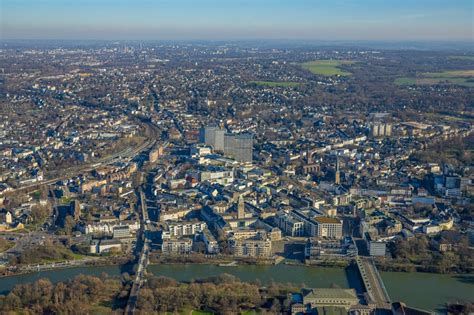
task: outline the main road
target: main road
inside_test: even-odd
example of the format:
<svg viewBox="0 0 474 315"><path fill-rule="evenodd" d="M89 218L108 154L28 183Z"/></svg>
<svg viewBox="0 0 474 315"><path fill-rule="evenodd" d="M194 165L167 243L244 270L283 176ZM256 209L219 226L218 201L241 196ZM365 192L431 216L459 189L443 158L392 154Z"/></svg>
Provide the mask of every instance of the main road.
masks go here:
<svg viewBox="0 0 474 315"><path fill-rule="evenodd" d="M141 228L137 237L138 240L137 245L141 243L142 247L140 253L138 262L137 269L126 307L125 314L130 315L134 315L136 307L140 290L143 284L146 268L148 263L149 245L148 232L149 234L147 206L145 195L142 189L139 187L140 205L140 214Z"/></svg>

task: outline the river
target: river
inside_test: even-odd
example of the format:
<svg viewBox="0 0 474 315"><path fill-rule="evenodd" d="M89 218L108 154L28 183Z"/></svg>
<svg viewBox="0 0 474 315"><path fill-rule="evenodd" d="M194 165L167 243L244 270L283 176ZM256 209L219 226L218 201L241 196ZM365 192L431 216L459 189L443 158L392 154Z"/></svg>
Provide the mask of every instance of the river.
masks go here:
<svg viewBox="0 0 474 315"><path fill-rule="evenodd" d="M179 281L187 281L226 273L234 275L244 281L254 281L258 278L264 285L272 281L283 283L289 282L310 287L328 287L334 284L340 287L353 287L357 290L361 290L361 285L355 272L340 268L293 266L280 264L275 266L249 266L221 267L213 265L150 265L147 270L156 275L161 275L173 278ZM420 273L382 272L381 275L392 301L403 301L410 306L437 311L441 311L447 301L469 301L474 302L474 275L448 275ZM79 274L85 274L98 276L104 273L111 275L120 275L125 269L119 266L97 266L93 267L80 267L60 270L46 271L22 275L0 278L0 293L5 294L17 284L30 282L43 278L47 278L54 282L67 280Z"/></svg>

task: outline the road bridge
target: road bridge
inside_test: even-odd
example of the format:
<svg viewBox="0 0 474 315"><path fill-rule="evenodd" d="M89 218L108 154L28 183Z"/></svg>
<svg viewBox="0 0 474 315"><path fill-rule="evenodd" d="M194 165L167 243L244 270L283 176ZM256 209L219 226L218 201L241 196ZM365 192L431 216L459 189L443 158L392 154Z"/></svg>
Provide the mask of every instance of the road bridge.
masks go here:
<svg viewBox="0 0 474 315"><path fill-rule="evenodd" d="M357 266L367 293L372 300L373 303L375 303L378 311L391 310L391 303L390 298L387 292L381 277L377 269L373 260L369 258L365 257L357 256L356 259Z"/></svg>
<svg viewBox="0 0 474 315"><path fill-rule="evenodd" d="M138 240L142 242L142 247L138 261L137 269L125 311L125 314L129 315L133 315L135 312L139 294L141 288L143 284L145 274L148 263L149 246L148 233L148 223L147 225L148 217L147 208L145 195L141 188L139 189L140 205L140 214L141 228L139 232Z"/></svg>

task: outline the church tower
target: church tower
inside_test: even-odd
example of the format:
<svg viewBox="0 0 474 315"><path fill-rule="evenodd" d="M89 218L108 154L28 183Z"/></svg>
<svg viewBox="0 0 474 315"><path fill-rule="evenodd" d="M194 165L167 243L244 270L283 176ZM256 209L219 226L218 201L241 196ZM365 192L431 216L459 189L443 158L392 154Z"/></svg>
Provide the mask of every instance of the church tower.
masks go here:
<svg viewBox="0 0 474 315"><path fill-rule="evenodd" d="M336 185L340 185L340 177L339 162L339 158L337 157L336 167L335 178L335 183Z"/></svg>
<svg viewBox="0 0 474 315"><path fill-rule="evenodd" d="M237 208L237 218L240 219L244 219L245 217L245 204L244 200L242 196L239 196L239 198Z"/></svg>

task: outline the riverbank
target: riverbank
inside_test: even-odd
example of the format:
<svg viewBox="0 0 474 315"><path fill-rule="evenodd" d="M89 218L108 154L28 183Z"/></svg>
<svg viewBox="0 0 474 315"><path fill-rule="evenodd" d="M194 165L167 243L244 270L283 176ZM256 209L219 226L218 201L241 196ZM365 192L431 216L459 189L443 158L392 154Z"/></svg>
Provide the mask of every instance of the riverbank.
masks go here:
<svg viewBox="0 0 474 315"><path fill-rule="evenodd" d="M152 255L150 258L150 265L181 265L185 264L225 266L241 265L246 266L274 265L279 264L295 266L307 266L337 268L345 268L350 265L351 260L315 260L302 262L295 260L291 260L283 259L279 261L272 259L239 258L232 256L213 256L197 255L175 256L164 256ZM68 265L63 265L64 261L58 261L50 263L50 267L34 268L38 265L22 266L18 266L18 268L0 268L0 278L14 276L48 270L61 270L78 267L97 266L112 266L133 264L130 256L97 257L91 256L81 262L80 260L72 261L75 263ZM375 262L379 270L384 272L429 273L444 275L469 275L472 273L464 273L456 272L454 268L451 272L437 273L435 269L417 265L383 261L375 259Z"/></svg>
<svg viewBox="0 0 474 315"><path fill-rule="evenodd" d="M411 263L407 263L394 261L385 261L375 260L376 266L380 271L403 272L411 273L416 272L426 273L441 274L451 275L466 274L471 274L474 270L474 268L470 268L470 271L462 270L454 266L450 268L442 269L438 266L432 265L419 265Z"/></svg>
<svg viewBox="0 0 474 315"><path fill-rule="evenodd" d="M355 287L357 291L362 289L356 273L347 268L341 268L282 264L278 265L240 265L228 267L206 264L160 264L148 266L147 271L153 275L169 277L179 281L188 281L207 278L225 273L231 274L246 282L261 282L263 286L272 282L285 283L292 283L301 287L326 287L337 286L343 288ZM381 275L392 301L402 301L413 307L438 311L443 310L448 302L474 301L474 275L445 275L429 273L382 272ZM119 276L125 272L131 272L132 265L107 265L105 266L88 266L38 272L21 275L0 278L0 294L5 294L17 284L32 282L42 278L48 278L54 283L71 279L75 276L81 274L92 275L100 277L103 272L112 276Z"/></svg>
<svg viewBox="0 0 474 315"><path fill-rule="evenodd" d="M90 257L89 259L69 261L58 261L46 264L21 265L9 268L0 269L0 278L11 277L44 271L57 271L74 268L81 267L104 266L111 266L126 265L130 263L130 259L127 257L112 257L112 259L109 257Z"/></svg>

